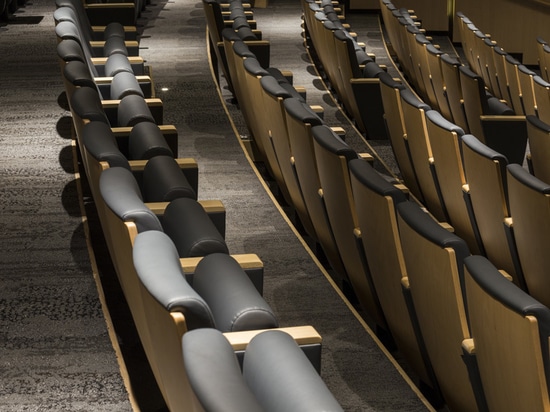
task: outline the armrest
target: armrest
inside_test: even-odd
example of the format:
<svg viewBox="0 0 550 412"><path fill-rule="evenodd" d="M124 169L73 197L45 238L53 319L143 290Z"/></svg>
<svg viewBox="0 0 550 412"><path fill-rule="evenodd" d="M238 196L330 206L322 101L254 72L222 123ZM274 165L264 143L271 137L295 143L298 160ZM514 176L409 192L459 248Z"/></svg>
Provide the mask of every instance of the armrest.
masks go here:
<svg viewBox="0 0 550 412"><path fill-rule="evenodd" d="M135 75L136 80L145 98L154 98L154 89L153 85L152 80L149 76L145 75ZM104 76L102 77L95 77L94 80L97 86L101 91L103 95L108 96L110 93L111 84L113 80L113 77Z"/></svg>
<svg viewBox="0 0 550 412"><path fill-rule="evenodd" d="M95 26L91 26L92 33L93 39L98 41L105 40L104 36L104 32L107 25L97 25ZM138 36L138 34L136 26L130 25L124 27L125 40L129 40L136 41Z"/></svg>
<svg viewBox="0 0 550 412"><path fill-rule="evenodd" d="M161 125L163 122L163 103L161 99L155 98L146 98L145 101L157 125ZM102 100L102 106L109 120L113 123L113 119L117 119L117 110L121 100ZM116 120L114 123L116 124Z"/></svg>
<svg viewBox="0 0 550 412"><path fill-rule="evenodd" d="M302 349L312 364L319 373L320 371L320 362L322 339L319 333L311 326L300 326L296 327L286 327L274 329L275 330L280 330L289 334ZM252 338L265 330L253 330L255 331L250 331L226 333L224 335L228 340L235 351L239 352L241 360L242 358L242 353L246 348Z"/></svg>
<svg viewBox="0 0 550 412"><path fill-rule="evenodd" d="M135 56L139 55L139 43L136 41L130 40L124 42L129 55L131 56ZM101 53L103 50L104 45L105 47L105 41L90 41L90 47L97 53Z"/></svg>
<svg viewBox="0 0 550 412"><path fill-rule="evenodd" d="M146 68L144 62L143 58L139 56L127 56L128 60L130 64L135 75L145 75L149 72L149 68ZM107 61L107 57L92 57L91 62L102 76L104 75L104 67Z"/></svg>

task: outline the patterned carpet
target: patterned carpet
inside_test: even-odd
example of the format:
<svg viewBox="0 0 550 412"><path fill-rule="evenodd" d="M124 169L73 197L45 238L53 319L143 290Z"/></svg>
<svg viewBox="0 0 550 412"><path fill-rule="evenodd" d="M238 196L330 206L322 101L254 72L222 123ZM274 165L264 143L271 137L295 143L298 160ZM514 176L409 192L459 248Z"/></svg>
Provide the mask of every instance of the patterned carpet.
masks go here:
<svg viewBox="0 0 550 412"><path fill-rule="evenodd" d="M36 0L19 11L14 19L35 24L9 24L0 29L0 49L5 57L0 68L0 126L1 169L0 262L0 410L13 411L71 410L76 411L124 411L132 409L109 333L99 297L86 244L86 231L80 212L74 174L68 113L62 97L63 86L56 58L52 15L54 0ZM199 162L199 199L222 199L227 209L227 240L231 253L257 253L265 264L265 296L284 326L312 324L323 337L322 377L347 411L418 411L427 409L371 334L329 282L273 202L245 156L220 101L208 67L202 6L199 0L182 0L150 4L141 21L144 34L141 53L153 70L157 93L165 104L165 123L176 125L180 135L180 156L193 157ZM128 371L133 392L141 410L161 410L163 406L147 371L117 287L93 214L93 204L87 203L91 237L116 334ZM305 57L302 44L298 3L287 0L273 0L273 13L258 10L258 20L276 47L274 66L294 70L298 84L304 84L313 98L330 107ZM280 25L272 16L290 11L293 18ZM229 107L238 128L243 126L234 107ZM350 140L365 146L361 138L350 136ZM379 142L382 151L388 144Z"/></svg>

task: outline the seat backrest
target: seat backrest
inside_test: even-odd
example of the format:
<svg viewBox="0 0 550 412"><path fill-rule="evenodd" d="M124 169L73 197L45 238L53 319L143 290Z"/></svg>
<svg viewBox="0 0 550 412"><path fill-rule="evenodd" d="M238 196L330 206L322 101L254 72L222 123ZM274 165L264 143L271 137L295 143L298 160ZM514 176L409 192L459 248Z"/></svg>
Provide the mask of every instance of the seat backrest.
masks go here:
<svg viewBox="0 0 550 412"><path fill-rule="evenodd" d="M290 145L297 177L309 215L314 227L317 238L323 249L331 266L345 280L347 276L328 219L324 200L320 192L321 186L313 146L312 127L323 124L322 120L315 114L307 104L297 98L288 98L283 101Z"/></svg>
<svg viewBox="0 0 550 412"><path fill-rule="evenodd" d="M441 68L441 55L444 53L432 44L428 44L426 47L426 55L430 72L430 75L437 103L437 107L446 119L453 120L452 115L445 89L446 89Z"/></svg>
<svg viewBox="0 0 550 412"><path fill-rule="evenodd" d="M326 125L312 127L314 152L322 191L331 228L351 285L363 308L379 326L385 326L382 313L379 307L378 299L370 278L367 265L361 255L362 251L359 250L356 236L354 232L358 227L357 217L353 200L349 175L348 162L358 158L358 154L345 143Z"/></svg>
<svg viewBox="0 0 550 412"><path fill-rule="evenodd" d="M463 293L463 259L470 254L466 243L460 238L443 228L415 203L409 201L397 204L399 233L412 297L422 335L445 401L451 410L478 411L476 398L466 363L463 359L465 355L461 349L462 342L470 337Z"/></svg>
<svg viewBox="0 0 550 412"><path fill-rule="evenodd" d="M213 412L230 410L255 411L299 410L320 411L341 411L343 410L300 348L291 336L281 331L268 331L257 334L249 343L244 354L242 375L237 359L227 339L220 333L210 328L188 332L182 339L182 348L185 365L192 387L205 410Z"/></svg>
<svg viewBox="0 0 550 412"><path fill-rule="evenodd" d="M481 115L488 114L487 100L486 96L485 83L482 77L475 73L466 66L459 66L459 76L464 105L464 110L469 128L469 132L483 141L485 141L484 132L481 123Z"/></svg>
<svg viewBox="0 0 550 412"><path fill-rule="evenodd" d="M460 127L467 133L469 133L469 129L468 124L464 110L462 91L461 89L459 73L460 62L457 58L446 53L443 53L440 58L442 73L449 105L452 115L452 121Z"/></svg>
<svg viewBox="0 0 550 412"><path fill-rule="evenodd" d="M533 88L536 105L537 113L538 118L546 123L550 123L550 83L548 82L538 75L533 75Z"/></svg>
<svg viewBox="0 0 550 412"><path fill-rule="evenodd" d="M416 315L410 301L408 286L402 283L406 278L406 269L400 242L397 224L396 205L407 200L406 194L380 174L367 162L362 159L354 159L349 162L350 178L359 227L362 234L362 243L373 283L390 332L399 350L423 382L435 389L437 386L420 331L417 326Z"/></svg>
<svg viewBox="0 0 550 412"><path fill-rule="evenodd" d="M550 153L550 124L532 115L526 116L527 122L527 129L530 152L530 165L532 168L533 174L539 179L545 182L550 182L550 165L548 161L548 153Z"/></svg>
<svg viewBox="0 0 550 412"><path fill-rule="evenodd" d="M271 138L274 149L290 200L290 204L294 207L301 223L306 231L313 239L317 238L316 234L305 203L294 165L294 158L291 150L283 103L286 98L291 98L292 94L284 87L272 76L264 76L260 79L261 93L261 99L267 115L265 118L265 125Z"/></svg>
<svg viewBox="0 0 550 412"><path fill-rule="evenodd" d="M513 108L514 108L516 114L520 115L533 114L532 109L529 113L529 104L526 109L523 99L521 85L520 87L519 71L518 67L522 64L512 56L510 54L506 54L504 60L504 64L508 86Z"/></svg>
<svg viewBox="0 0 550 412"><path fill-rule="evenodd" d="M438 111L431 110L426 113L427 127L433 158L441 193L447 214L456 234L464 239L473 253L479 253L482 249L478 235L477 225L474 216L470 213L468 200L465 196L464 186L467 182L464 174L462 157L460 149L460 137L465 134L462 129L444 118Z"/></svg>
<svg viewBox="0 0 550 412"><path fill-rule="evenodd" d="M541 75L546 81L550 81L550 47L547 42L539 37L537 40L537 48L539 59L539 66Z"/></svg>
<svg viewBox="0 0 550 412"><path fill-rule="evenodd" d="M507 168L507 179L510 210L513 221L513 229L520 263L528 292L536 299L547 306L550 305L550 295L548 291L550 287L550 281L548 274L550 267L546 258L547 247L550 243L550 185L533 176L519 164L509 164Z"/></svg>
<svg viewBox="0 0 550 412"><path fill-rule="evenodd" d="M465 259L465 282L472 337L481 378L489 410L514 410L547 411L550 407L548 380L549 362L550 310L545 306L510 282L485 258L480 256L472 256Z"/></svg>
<svg viewBox="0 0 550 412"><path fill-rule="evenodd" d="M335 56L332 58L335 60L338 70L336 75L340 77L336 81L340 88L338 97L343 103L347 111L354 119L360 131L365 132L365 126L363 123L361 113L354 96L351 83L351 79L357 79L362 77L362 71L359 66L354 45L355 41L349 36L349 33L344 30L336 30L333 32L334 40L333 38Z"/></svg>
<svg viewBox="0 0 550 412"><path fill-rule="evenodd" d="M412 25L408 25L405 32L408 45L408 49L410 56L410 61L412 72L414 75L414 81L412 82L415 88L418 92L420 96L431 104L430 98L433 96L433 88L430 96L426 85L429 84L429 71L426 73L424 72L425 68L423 65L425 61L423 54L425 50L423 49L424 45L428 41L422 33L420 33L417 27Z"/></svg>
<svg viewBox="0 0 550 412"><path fill-rule="evenodd" d="M272 115L265 108L260 81L262 77L270 75L270 72L277 72L283 81L283 75L276 69L265 70L259 64L258 60L254 58L247 58L242 63L242 82L238 82L243 89L242 96L244 100L240 105L243 111L246 107L248 125L254 136L254 140L258 145L265 164L269 172L276 182L286 202L290 203L291 201L281 169L272 138L269 132L268 123L268 118Z"/></svg>
<svg viewBox="0 0 550 412"><path fill-rule="evenodd" d="M506 271L514 280L516 284L521 285L519 280L511 249L516 247L508 241L504 221L510 217L508 201L506 170L508 162L506 157L485 145L473 135L464 135L461 140L464 168L469 190L469 195L486 256L500 268Z"/></svg>
<svg viewBox="0 0 550 412"><path fill-rule="evenodd" d="M498 83L500 88L500 95L508 104L513 109L515 114L522 114L523 112L519 95L512 96L510 90L509 80L507 76L506 67L506 59L507 53L498 45L492 48L493 54L493 60Z"/></svg>
<svg viewBox="0 0 550 412"><path fill-rule="evenodd" d="M521 93L522 101L525 115L536 115L537 104L536 103L534 91L534 81L533 79L536 74L534 71L528 68L524 64L520 64L516 66L517 70L518 76Z"/></svg>
<svg viewBox="0 0 550 412"><path fill-rule="evenodd" d="M447 221L447 215L443 204L435 169L433 166L433 157L426 124L426 114L431 108L414 95L410 90L405 89L400 91L402 107L408 145L410 151L412 163L419 183L422 196L425 205L436 218L441 221Z"/></svg>
<svg viewBox="0 0 550 412"><path fill-rule="evenodd" d="M414 196L421 201L424 201L417 178L412 161L405 128L404 116L401 103L400 90L407 88L402 82L395 80L390 74L386 73L380 76L380 88L384 111L384 118L388 134L396 161L403 180L405 184Z"/></svg>

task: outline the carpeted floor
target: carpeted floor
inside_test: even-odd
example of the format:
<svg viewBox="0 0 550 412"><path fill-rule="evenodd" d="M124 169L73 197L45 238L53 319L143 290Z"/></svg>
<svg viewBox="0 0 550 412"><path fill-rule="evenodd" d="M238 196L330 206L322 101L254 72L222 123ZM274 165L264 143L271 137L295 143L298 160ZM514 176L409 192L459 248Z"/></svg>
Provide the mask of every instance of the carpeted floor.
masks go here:
<svg viewBox="0 0 550 412"><path fill-rule="evenodd" d="M90 221L82 223L75 181L68 115L61 96L63 87L56 57L52 15L54 0L36 0L17 13L16 20L36 22L42 16L38 24L10 24L0 29L0 49L5 57L0 68L0 94L3 109L0 114L1 179L0 318L0 409L10 411L67 410L105 411L132 410L109 334L86 245L85 223L89 223L94 249L116 334L116 340L129 371L131 387L141 410L161 410L162 406L134 337L93 215L93 204L85 202ZM221 103L207 64L205 24L200 0L183 0L152 3L141 19L143 34L141 54L152 68L157 93L165 105L165 123L176 125L180 135L180 157L194 157L199 163L199 198L223 200L227 210L227 242L232 253L258 253L265 265L265 296L284 326L312 324L324 338L322 376L347 411L416 411L428 409L377 342L297 237L250 165ZM287 0L273 0L271 9L257 11L259 24L273 44L273 66L295 71L296 83L306 86L314 104L331 105L306 58L302 43L298 2ZM349 141L368 150L365 141L349 132ZM229 106L238 133L242 123L234 106ZM376 150L387 150L387 142L379 142ZM333 108L334 120L342 120Z"/></svg>

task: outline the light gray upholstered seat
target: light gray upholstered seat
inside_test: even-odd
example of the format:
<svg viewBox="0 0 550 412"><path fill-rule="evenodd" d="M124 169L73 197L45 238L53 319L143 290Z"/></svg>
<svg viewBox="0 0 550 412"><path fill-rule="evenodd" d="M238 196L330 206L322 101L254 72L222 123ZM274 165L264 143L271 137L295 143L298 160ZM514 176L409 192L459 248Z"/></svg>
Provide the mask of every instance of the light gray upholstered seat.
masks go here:
<svg viewBox="0 0 550 412"><path fill-rule="evenodd" d="M191 385L200 403L207 412L248 411L282 412L291 411L295 412L336 411L343 410L302 351L291 336L281 331L266 331L255 336L248 345L244 355L242 376L238 362L226 338L214 329L202 329L189 332L182 338L182 347L186 368Z"/></svg>

